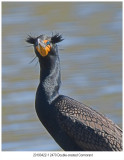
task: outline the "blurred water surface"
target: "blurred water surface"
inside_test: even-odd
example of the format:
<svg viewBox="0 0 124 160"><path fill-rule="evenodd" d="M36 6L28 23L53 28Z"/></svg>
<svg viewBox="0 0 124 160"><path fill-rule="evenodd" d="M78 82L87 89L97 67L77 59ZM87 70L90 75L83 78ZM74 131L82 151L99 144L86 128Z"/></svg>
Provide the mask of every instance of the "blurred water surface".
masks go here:
<svg viewBox="0 0 124 160"><path fill-rule="evenodd" d="M7 151L49 151L62 150L55 142L47 132L38 119L34 109L35 98L35 94L39 81L39 67L37 59L30 63L30 62L35 56L33 51L33 47L29 47L29 44L26 44L25 40L28 34L35 36L44 33L50 35L57 32L63 33L64 41L59 44L59 49L61 63L62 81L62 86L60 92L88 105L101 112L111 119L121 127L122 125L122 36L122 2L51 2L3 2L2 5L2 150Z"/></svg>

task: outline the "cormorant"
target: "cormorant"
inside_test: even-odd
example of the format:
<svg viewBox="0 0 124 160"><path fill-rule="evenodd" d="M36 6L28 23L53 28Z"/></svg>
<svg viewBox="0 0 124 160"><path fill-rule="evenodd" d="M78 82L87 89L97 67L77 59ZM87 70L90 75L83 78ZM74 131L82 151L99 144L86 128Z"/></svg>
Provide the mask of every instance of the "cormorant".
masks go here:
<svg viewBox="0 0 124 160"><path fill-rule="evenodd" d="M35 106L37 114L41 122L54 139L59 145L63 150L68 151L122 151L122 130L115 124L111 120L107 118L90 107L75 100L67 96L59 94L59 90L61 82L60 69L60 63L57 44L63 40L62 35L56 34L50 37L44 34L37 37L27 36L29 37L25 40L29 43L34 45L34 49L37 57L38 57L40 66L40 82L36 94Z"/></svg>

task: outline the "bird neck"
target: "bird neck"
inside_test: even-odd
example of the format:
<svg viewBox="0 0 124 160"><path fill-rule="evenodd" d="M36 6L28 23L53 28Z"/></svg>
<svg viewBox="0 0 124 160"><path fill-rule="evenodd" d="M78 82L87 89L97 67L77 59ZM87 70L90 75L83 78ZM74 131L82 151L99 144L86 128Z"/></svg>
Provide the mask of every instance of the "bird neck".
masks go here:
<svg viewBox="0 0 124 160"><path fill-rule="evenodd" d="M41 99L43 99L43 101L49 103L49 104L53 102L52 101L59 95L59 90L61 82L60 68L60 64L59 57L56 57L54 60L49 62L49 65L47 60L47 67L45 67L41 66L40 73L40 85L39 89L41 93L40 96L41 94ZM41 63L40 63L41 65L43 64Z"/></svg>

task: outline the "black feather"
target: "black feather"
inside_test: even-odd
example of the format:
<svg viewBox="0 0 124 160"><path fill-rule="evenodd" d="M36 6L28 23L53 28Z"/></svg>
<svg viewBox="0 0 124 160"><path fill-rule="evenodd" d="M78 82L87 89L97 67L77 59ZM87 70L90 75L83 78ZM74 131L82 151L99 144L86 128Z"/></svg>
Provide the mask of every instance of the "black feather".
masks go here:
<svg viewBox="0 0 124 160"><path fill-rule="evenodd" d="M63 36L58 34L60 33L55 34L55 35L51 37L51 42L54 43L58 43L64 40L62 37Z"/></svg>
<svg viewBox="0 0 124 160"><path fill-rule="evenodd" d="M26 40L26 42L27 42L31 44L35 44L37 38L30 36L29 34Z"/></svg>

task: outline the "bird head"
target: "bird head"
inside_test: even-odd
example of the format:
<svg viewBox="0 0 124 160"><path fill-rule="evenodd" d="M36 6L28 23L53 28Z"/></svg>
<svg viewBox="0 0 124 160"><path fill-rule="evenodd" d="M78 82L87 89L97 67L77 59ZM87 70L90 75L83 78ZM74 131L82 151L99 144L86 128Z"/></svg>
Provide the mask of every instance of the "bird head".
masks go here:
<svg viewBox="0 0 124 160"><path fill-rule="evenodd" d="M39 60L44 59L47 57L54 56L56 55L57 51L57 45L55 45L63 40L62 35L56 34L54 36L50 37L46 35L41 35L37 37L28 36L27 40L26 38L26 42L27 42L34 45L34 49L36 54L39 59Z"/></svg>

